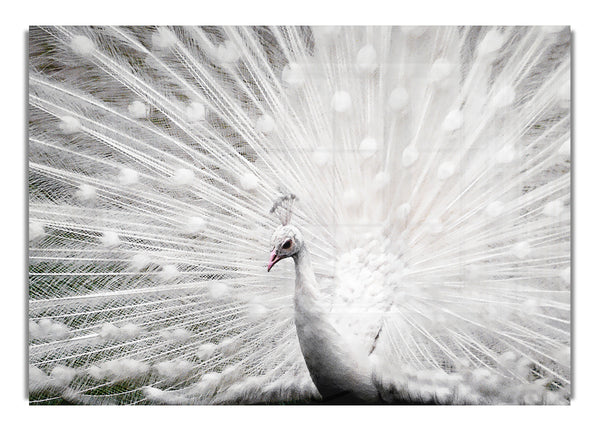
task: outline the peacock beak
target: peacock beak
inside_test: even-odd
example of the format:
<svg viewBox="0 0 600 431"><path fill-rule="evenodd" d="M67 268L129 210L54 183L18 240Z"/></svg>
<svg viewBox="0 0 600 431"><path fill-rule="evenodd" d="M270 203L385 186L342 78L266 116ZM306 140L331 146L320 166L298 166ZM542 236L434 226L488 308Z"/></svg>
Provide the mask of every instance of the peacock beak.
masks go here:
<svg viewBox="0 0 600 431"><path fill-rule="evenodd" d="M277 250L275 248L271 253L270 259L267 268L267 272L269 272L272 267L280 260L283 258L277 254Z"/></svg>

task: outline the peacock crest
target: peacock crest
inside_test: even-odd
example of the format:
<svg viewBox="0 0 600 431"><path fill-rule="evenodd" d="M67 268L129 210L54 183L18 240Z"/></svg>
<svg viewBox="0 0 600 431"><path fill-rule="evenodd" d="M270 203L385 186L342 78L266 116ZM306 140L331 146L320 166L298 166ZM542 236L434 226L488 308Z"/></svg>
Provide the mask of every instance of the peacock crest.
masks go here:
<svg viewBox="0 0 600 431"><path fill-rule="evenodd" d="M283 195L274 201L273 205L270 210L270 214L275 214L283 226L288 225L291 219L293 207L296 200L296 196L290 193L290 194Z"/></svg>

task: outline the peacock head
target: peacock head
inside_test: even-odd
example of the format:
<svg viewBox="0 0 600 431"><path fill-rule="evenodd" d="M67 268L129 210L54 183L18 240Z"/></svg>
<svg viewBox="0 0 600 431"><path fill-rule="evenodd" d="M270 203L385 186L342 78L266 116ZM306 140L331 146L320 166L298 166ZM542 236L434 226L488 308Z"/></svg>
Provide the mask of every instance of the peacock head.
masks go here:
<svg viewBox="0 0 600 431"><path fill-rule="evenodd" d="M282 196L275 201L270 212L277 215L282 223L274 232L271 239L271 245L272 249L270 259L267 268L267 272L280 260L296 255L303 246L303 239L299 230L295 227L289 224L292 214L293 204L297 197L293 194L288 194Z"/></svg>
<svg viewBox="0 0 600 431"><path fill-rule="evenodd" d="M302 236L299 230L295 227L291 225L280 225L274 232L271 239L271 245L272 249L269 262L267 268L267 272L279 261L297 254L304 244Z"/></svg>

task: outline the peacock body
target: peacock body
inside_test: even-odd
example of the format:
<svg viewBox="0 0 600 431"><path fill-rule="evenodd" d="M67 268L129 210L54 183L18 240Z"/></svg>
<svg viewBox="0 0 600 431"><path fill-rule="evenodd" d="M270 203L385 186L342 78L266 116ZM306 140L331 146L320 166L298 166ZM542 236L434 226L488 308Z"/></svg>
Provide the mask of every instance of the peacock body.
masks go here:
<svg viewBox="0 0 600 431"><path fill-rule="evenodd" d="M363 402L565 404L570 397L570 29L537 27L223 27L92 27L34 27L30 29L29 116L29 382L31 403L138 404L156 403L187 404L345 401L336 395L349 394ZM299 252L267 272L269 252L278 253L290 238ZM281 221L268 211L282 194L277 206L284 213Z"/></svg>

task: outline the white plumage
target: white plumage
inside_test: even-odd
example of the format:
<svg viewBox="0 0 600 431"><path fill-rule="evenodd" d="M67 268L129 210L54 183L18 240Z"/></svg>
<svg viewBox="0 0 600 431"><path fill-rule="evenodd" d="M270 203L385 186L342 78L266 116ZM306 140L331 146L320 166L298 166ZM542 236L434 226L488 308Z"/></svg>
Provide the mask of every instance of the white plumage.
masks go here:
<svg viewBox="0 0 600 431"><path fill-rule="evenodd" d="M522 27L268 27L183 28L37 27L30 29L29 123L30 395L31 403L222 403L305 402L568 403L570 396L570 194L569 29ZM289 191L298 196L289 226L282 228L269 211L274 200ZM266 272L269 252L292 237L298 240L297 255Z"/></svg>

